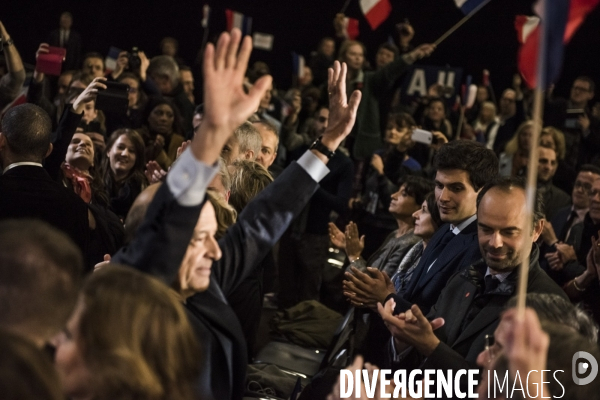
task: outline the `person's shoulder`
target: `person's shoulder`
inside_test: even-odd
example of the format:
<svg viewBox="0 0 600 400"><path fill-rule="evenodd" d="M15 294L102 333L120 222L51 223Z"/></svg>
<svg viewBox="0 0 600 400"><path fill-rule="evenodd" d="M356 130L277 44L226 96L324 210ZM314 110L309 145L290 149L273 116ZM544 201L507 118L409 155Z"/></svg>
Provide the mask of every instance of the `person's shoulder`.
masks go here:
<svg viewBox="0 0 600 400"><path fill-rule="evenodd" d="M422 168L419 162L413 158L411 157L410 157L404 161L403 164L405 166L411 170L412 171L420 171Z"/></svg>

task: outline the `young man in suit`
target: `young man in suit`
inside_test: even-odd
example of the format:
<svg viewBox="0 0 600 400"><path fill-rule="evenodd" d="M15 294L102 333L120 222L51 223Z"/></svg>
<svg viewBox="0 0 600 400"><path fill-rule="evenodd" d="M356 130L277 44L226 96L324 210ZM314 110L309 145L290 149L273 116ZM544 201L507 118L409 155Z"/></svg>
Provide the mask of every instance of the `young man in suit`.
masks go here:
<svg viewBox="0 0 600 400"><path fill-rule="evenodd" d="M388 301L384 307L379 305L379 311L393 336L390 353L395 368L453 370L474 368L478 354L485 348L485 336L493 334L500 320L500 315L508 301L516 292L522 251L526 252L530 259L528 275L527 292L556 294L566 299L564 291L550 279L539 266L538 259L539 251L535 243L543 229L541 200L536 201L533 219L533 229L525 232L526 204L526 195L524 183L516 178L501 178L486 185L478 196L477 224L479 249L483 260L475 263L465 270L453 275L426 319L419 306L413 305L403 316L394 315L394 302Z"/></svg>
<svg viewBox="0 0 600 400"><path fill-rule="evenodd" d="M456 141L443 145L434 159L434 166L437 170L435 180L435 192L441 219L447 224L440 228L432 238L418 264L403 296L391 294L397 305L396 310L400 312L407 310L413 304L417 304L426 314L436 302L441 291L454 273L465 268L480 258L477 242L477 210L476 199L483 185L496 177L498 172L498 160L493 151L479 143L471 141Z"/></svg>

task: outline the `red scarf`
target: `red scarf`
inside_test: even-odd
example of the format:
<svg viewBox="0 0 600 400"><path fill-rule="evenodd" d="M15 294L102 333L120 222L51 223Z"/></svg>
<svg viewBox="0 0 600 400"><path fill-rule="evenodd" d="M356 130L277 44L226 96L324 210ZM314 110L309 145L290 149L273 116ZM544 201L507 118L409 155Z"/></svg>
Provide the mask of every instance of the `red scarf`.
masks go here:
<svg viewBox="0 0 600 400"><path fill-rule="evenodd" d="M61 166L65 179L67 179L70 181L75 192L85 203L89 204L91 200L92 196L90 182L92 178L87 171L82 171L72 166L68 162L63 162Z"/></svg>

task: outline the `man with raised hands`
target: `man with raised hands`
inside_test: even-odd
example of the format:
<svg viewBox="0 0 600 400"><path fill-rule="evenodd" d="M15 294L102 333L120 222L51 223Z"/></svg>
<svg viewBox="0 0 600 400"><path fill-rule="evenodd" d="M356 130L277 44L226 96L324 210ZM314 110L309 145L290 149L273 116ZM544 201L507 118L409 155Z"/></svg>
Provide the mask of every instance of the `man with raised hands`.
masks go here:
<svg viewBox="0 0 600 400"><path fill-rule="evenodd" d="M204 118L191 144L171 170L149 207L144 221L130 245L117 253L111 261L129 265L158 277L172 286L180 294L203 349L202 371L198 389L204 399L242 399L245 390L246 350L239 322L225 299L260 262L308 202L318 186L317 182L329 172L326 166L329 158L352 129L361 95L357 90L347 99L345 87L347 67L336 62L328 77L330 109L329 127L302 157L283 172L282 176L249 203L225 236L217 242L214 237L217 227L214 209L205 199L206 188L218 171L217 161L222 148L233 133L257 108L262 97L271 84L271 76L265 76L258 80L247 95L242 85L252 47L250 36L244 38L240 49L241 33L235 28L231 34L223 33L215 46L207 45L204 60Z"/></svg>

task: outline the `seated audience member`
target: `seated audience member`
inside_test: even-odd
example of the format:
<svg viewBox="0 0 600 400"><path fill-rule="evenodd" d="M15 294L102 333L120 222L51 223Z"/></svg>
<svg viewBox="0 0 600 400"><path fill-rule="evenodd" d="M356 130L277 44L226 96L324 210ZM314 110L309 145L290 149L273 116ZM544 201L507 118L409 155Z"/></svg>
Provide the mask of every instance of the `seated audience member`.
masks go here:
<svg viewBox="0 0 600 400"><path fill-rule="evenodd" d="M556 172L553 178L553 183L560 189L568 193L571 193L573 189L573 184L577 174L575 169L564 162L566 149L565 138L563 132L553 127L545 127L540 134L540 146L551 148L556 151L558 164Z"/></svg>
<svg viewBox="0 0 600 400"><path fill-rule="evenodd" d="M2 398L6 400L64 400L58 375L47 354L42 351L26 339L4 331L0 331L0 369L0 389L2 393Z"/></svg>
<svg viewBox="0 0 600 400"><path fill-rule="evenodd" d="M414 144L411 139L411 135L416 126L412 117L405 113L391 114L385 136L385 148L377 150L372 156L370 165L364 174L364 186L360 198L350 200L350 207L355 210L364 210L358 221L359 228L366 236L365 248L364 250L366 258L370 257L395 227L397 222L387 213L392 194L398 191L400 182L408 176L420 170L420 164L406 153Z"/></svg>
<svg viewBox="0 0 600 400"><path fill-rule="evenodd" d="M397 228L389 234L377 250L366 261L361 255L364 245L364 236L359 236L357 225L351 222L346 228L344 243L338 243L344 245L346 253L350 262L350 269L366 271L367 266L376 268L390 276L393 275L398 265L408 252L419 240L415 235L413 231L415 223L413 216L420 208L428 193L432 191L434 187L432 182L424 178L407 176L397 192L391 195L391 200L388 210L397 223ZM330 229L333 239L342 233L330 222Z"/></svg>
<svg viewBox="0 0 600 400"><path fill-rule="evenodd" d="M446 102L441 98L434 98L429 101L429 105L425 111L424 118L422 123L423 129L430 131L438 131L443 133L449 141L454 135L451 123L446 116Z"/></svg>
<svg viewBox="0 0 600 400"><path fill-rule="evenodd" d="M495 345L488 351L482 352L478 358L478 364L484 368L481 383L478 388L479 398L487 398L488 393L495 393L495 398L502 399L515 398L524 399L533 397L544 398L584 399L595 397L600 389L597 378L593 383L585 385L579 384L571 378L581 373L575 369L578 363L572 362L573 354L583 351L598 359L600 355L597 344L590 342L589 338L578 334L575 326L562 324L561 318L555 323L556 317L547 318L547 315L536 315L536 307L532 309L526 309L524 317L518 318L516 309L508 310L502 317L501 323L495 333ZM490 381L491 376L507 377L509 384L502 389L498 381ZM554 379L548 379L542 371L553 371Z"/></svg>
<svg viewBox="0 0 600 400"><path fill-rule="evenodd" d="M132 204L137 196L145 187L147 183L144 171L145 160L144 159L145 154L143 141L141 137L136 131L127 129L119 129L112 134L106 146L106 156L103 167L103 173L105 186L108 193L110 204L110 208L119 218L124 219Z"/></svg>
<svg viewBox="0 0 600 400"><path fill-rule="evenodd" d="M124 72L118 76L117 81L129 85L128 96L128 106L126 114L118 114L106 112L106 132L112 132L120 128L137 129L141 128L144 122L143 119L143 113L147 99L146 95L141 85L140 78L136 75L130 72Z"/></svg>
<svg viewBox="0 0 600 400"><path fill-rule="evenodd" d="M145 128L141 130L141 134L144 138L146 143L146 157L150 160L156 160L163 169L168 169L172 164L176 158L177 150L185 140L184 133L181 123L181 117L177 109L170 100L161 97L151 98L145 108L142 118Z"/></svg>
<svg viewBox="0 0 600 400"><path fill-rule="evenodd" d="M201 356L198 343L183 307L180 297L163 283L156 279L127 267L108 265L91 275L84 284L77 304L63 332L59 333L53 340L56 346L55 364L62 383L64 395L72 399L91 398L99 400L121 398L136 399L185 400L194 398L194 384L198 376L198 360Z"/></svg>
<svg viewBox="0 0 600 400"><path fill-rule="evenodd" d="M259 131L251 122L245 122L235 129L233 136L231 136L223 148L221 154L221 156L227 165L230 165L238 160L243 160L256 161L257 158L261 151L262 139Z"/></svg>
<svg viewBox="0 0 600 400"><path fill-rule="evenodd" d="M578 260L577 256L583 240L588 240L581 237L582 230L580 229L588 213L590 205L590 196L595 179L600 179L600 168L590 164L584 164L580 169L575 182L571 197L572 205L566 206L556 212L551 222L545 220L544 229L541 237L543 241L541 249L547 260L540 259L541 266L561 286L579 274L584 269L578 265L585 263L585 258Z"/></svg>
<svg viewBox="0 0 600 400"><path fill-rule="evenodd" d="M542 196L545 218L551 221L558 210L570 204L570 199L569 195L554 185L552 179L555 175L558 163L556 150L549 148L540 145L539 150L537 182L537 191Z"/></svg>
<svg viewBox="0 0 600 400"><path fill-rule="evenodd" d="M333 65L335 50L335 40L329 37L323 37L320 41L316 52L311 53L309 64L313 74L313 84L316 86L320 86L325 83L327 83L327 70Z"/></svg>
<svg viewBox="0 0 600 400"><path fill-rule="evenodd" d="M83 59L82 68L82 73L90 75L94 78L103 77L105 72L104 57L100 53L94 52L90 52L85 55Z"/></svg>
<svg viewBox="0 0 600 400"><path fill-rule="evenodd" d="M434 166L437 171L435 179L435 193L441 220L446 222L431 239L420 260L402 296L392 295L402 312L409 309L412 304L416 304L427 312L437 301L441 291L446 285L450 277L459 271L463 271L482 257L477 242L477 196L485 184L496 177L498 165L495 155L482 144L471 141L453 141L441 147L434 160Z"/></svg>
<svg viewBox="0 0 600 400"><path fill-rule="evenodd" d="M246 349L239 322L225 299L258 264L308 202L317 187L317 181L326 173L327 153L313 149L287 168L281 177L250 202L223 238L217 243L213 237L217 226L212 205L203 202L206 187L218 170L214 166L227 139L251 114L270 85L270 76L259 79L247 95L240 90L251 49L251 38L245 38L239 56L237 66L224 62L230 57L235 59L241 36L239 29L234 29L231 35L224 33L218 42L216 51L211 44L207 45L204 61L205 87L205 118L189 148L184 152L167 177L167 183L159 189L133 241L113 257L113 261L130 265L159 277L168 284L173 284L185 301L186 310L202 346L203 352L199 394L206 398L239 400L243 396L247 362ZM329 83L331 102L336 111L332 127L323 134L322 142L331 152L335 150L351 130L360 98L360 92L353 93L348 104L341 96L345 91L345 72L337 63ZM189 171L188 180L183 171Z"/></svg>
<svg viewBox="0 0 600 400"><path fill-rule="evenodd" d="M6 63L6 69L7 73L0 77L0 110L2 110L18 96L25 81L26 77L26 72L23 63L14 43L1 21L0 22L0 38L2 42L4 59Z"/></svg>
<svg viewBox="0 0 600 400"><path fill-rule="evenodd" d="M415 221L413 234L422 240L412 247L400 261L396 269L388 281L389 275L375 272L374 268L367 268L366 273L355 272L347 277L352 283L352 290L348 291L352 304L360 306L365 305L375 309L377 302L384 303L386 298L392 293L401 295L405 292L407 287L428 243L435 232L443 225L435 199L435 193L431 192L423 202L420 209L412 214Z"/></svg>
<svg viewBox="0 0 600 400"><path fill-rule="evenodd" d="M190 67L186 66L180 66L180 77L183 89L190 103L195 104L194 89L194 79L192 71Z"/></svg>
<svg viewBox="0 0 600 400"><path fill-rule="evenodd" d="M512 177L524 175L526 170L531 146L533 131L533 121L526 121L521 124L506 145L506 147L499 157L499 172L500 176Z"/></svg>
<svg viewBox="0 0 600 400"><path fill-rule="evenodd" d="M494 103L489 101L485 101L481 105L478 117L472 124L475 135L476 135L475 140L485 144L488 149L492 149L497 134L498 124L496 117L496 107Z"/></svg>
<svg viewBox="0 0 600 400"><path fill-rule="evenodd" d="M279 136L276 127L267 121L261 120L262 121L253 122L253 124L260 133L262 141L261 150L256 159L256 161L272 173L271 169L276 158L279 146ZM277 175L281 172L281 168L279 168Z"/></svg>
<svg viewBox="0 0 600 400"><path fill-rule="evenodd" d="M523 94L519 86L513 82L514 89L505 89L499 101L499 114L498 112L499 125L496 137L493 146L494 152L498 155L503 152L507 143L519 129L525 121L526 117L523 101Z"/></svg>
<svg viewBox="0 0 600 400"><path fill-rule="evenodd" d="M244 279L234 291L227 296L228 301L238 318L242 327L246 341L248 353L248 359L251 360L255 352L256 338L261 317L265 283L263 277L266 270L272 275L275 270L275 262L271 249L249 276ZM274 181L271 174L257 162L238 160L231 165L231 195L228 203L240 214L249 202Z"/></svg>
<svg viewBox="0 0 600 400"><path fill-rule="evenodd" d="M396 304L390 300L383 306L378 306L380 313L394 337L390 347L390 354L394 368L429 368L455 371L473 366L479 353L484 349L486 336L492 334L500 321L500 313L516 290L521 259L520 249L524 248L530 258L527 286L527 293L545 293L558 295L566 299L564 292L539 267L537 246L535 242L541 233L543 226L541 201L539 197L535 203L532 231L524 231L526 212L526 195L524 183L516 178L501 178L485 185L478 195L477 219L479 244L483 260L473 264L465 270L449 279L439 298L426 319L418 306L414 305L408 310L395 308ZM392 315L405 310L404 320ZM441 317L446 322L439 327Z"/></svg>
<svg viewBox="0 0 600 400"><path fill-rule="evenodd" d="M179 68L173 57L166 55L161 55L151 59L150 64L148 68L147 73L159 90L160 94L172 99L174 105L177 107L182 118L183 131L186 132L192 129L192 122L194 110L194 104L190 102L180 80Z"/></svg>
<svg viewBox="0 0 600 400"><path fill-rule="evenodd" d="M50 142L51 130L51 122L46 112L39 107L32 104L22 104L7 111L2 120L0 138L0 157L2 161L3 174L0 178L0 220L11 218L36 218L44 221L68 234L84 253L87 249L89 236L88 210L86 204L73 191L54 181L42 165L43 161L53 149Z"/></svg>
<svg viewBox="0 0 600 400"><path fill-rule="evenodd" d="M0 222L0 301L3 305L0 309L0 328L26 338L42 349L54 335L61 331L74 308L81 283L83 271L83 261L81 252L67 235L46 223L35 220L8 220Z"/></svg>

